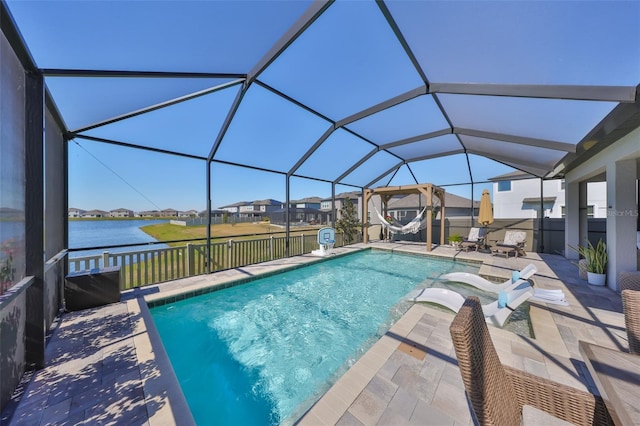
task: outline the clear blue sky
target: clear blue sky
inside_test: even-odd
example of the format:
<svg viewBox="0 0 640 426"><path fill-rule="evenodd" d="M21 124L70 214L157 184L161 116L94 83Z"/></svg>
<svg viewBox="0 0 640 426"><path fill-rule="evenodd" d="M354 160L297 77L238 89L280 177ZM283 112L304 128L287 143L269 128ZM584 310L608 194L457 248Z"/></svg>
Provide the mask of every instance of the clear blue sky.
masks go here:
<svg viewBox="0 0 640 426"><path fill-rule="evenodd" d="M431 82L608 85L636 86L640 81L640 2L410 2L389 2L389 8ZM247 73L311 3L307 1L199 1L10 1L9 6L39 67L47 68ZM333 6L258 78L335 122L423 84L373 2L339 1ZM69 145L69 206L87 209L205 209L205 162L80 140ZM330 122L290 103L255 84L250 88L215 158L283 171L288 171L329 126ZM440 100L454 126L572 143L576 143L614 107L614 103L441 95ZM46 82L71 131L151 105L229 82L224 79L47 78ZM237 86L87 132L95 136L206 157L238 90ZM424 96L352 124L350 128L379 145L448 127L431 96ZM235 202L269 198L285 200L285 176L214 163L212 167L212 203L214 208ZM342 130L335 132L298 172L333 180L372 149L371 145ZM470 182L465 156L457 155L410 164L417 180L442 185ZM563 154L553 151L537 151L510 144L467 138L464 145L480 150L499 146L499 154L546 165L554 164ZM398 148L394 152L401 156L426 155L461 147L452 135ZM400 160L382 152L345 181L362 186ZM331 184L292 178L291 199L331 195ZM514 169L472 154L471 167L475 181L482 181ZM403 166L390 185L414 183L411 174ZM447 189L470 199L470 185ZM476 185L475 200L487 185ZM356 189L339 185L336 193Z"/></svg>

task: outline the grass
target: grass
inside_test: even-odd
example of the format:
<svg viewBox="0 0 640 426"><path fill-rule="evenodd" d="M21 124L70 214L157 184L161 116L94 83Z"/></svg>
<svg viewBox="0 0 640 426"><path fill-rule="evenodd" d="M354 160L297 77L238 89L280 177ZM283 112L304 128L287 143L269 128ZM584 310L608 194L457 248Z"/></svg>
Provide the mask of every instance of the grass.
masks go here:
<svg viewBox="0 0 640 426"><path fill-rule="evenodd" d="M255 236L262 235L285 236L285 228L273 225L266 222L258 222L256 223L216 224L211 226L211 235L213 243L223 240L227 240L232 237L235 240L242 240L255 239ZM191 239L202 238L203 243L206 238L206 225L192 226L181 226L168 223L160 223L162 224L148 225L141 228L142 230L159 241L187 240ZM306 228L292 230L290 235L298 235L303 234L316 233L319 227L304 227ZM172 247L184 246L186 242L168 243Z"/></svg>
<svg viewBox="0 0 640 426"><path fill-rule="evenodd" d="M80 218L69 217L67 221L103 221L107 220L112 221L116 221L139 220L166 220L179 219L175 217L95 217L97 218L79 217Z"/></svg>

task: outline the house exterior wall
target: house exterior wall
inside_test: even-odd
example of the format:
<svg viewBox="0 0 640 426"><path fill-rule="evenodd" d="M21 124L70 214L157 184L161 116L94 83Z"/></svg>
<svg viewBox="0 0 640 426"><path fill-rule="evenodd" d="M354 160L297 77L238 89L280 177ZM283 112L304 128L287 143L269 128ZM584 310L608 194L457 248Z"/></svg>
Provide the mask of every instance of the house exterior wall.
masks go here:
<svg viewBox="0 0 640 426"><path fill-rule="evenodd" d="M500 188L501 183L493 182L493 210L495 218L538 218L540 210L539 201L529 202L523 202L528 198L540 198L540 179L534 178L530 179L514 180L510 181L510 189ZM548 180L543 182L543 197L546 199L555 197L554 201L547 201L543 202L544 212L544 217L553 218L564 218L565 206L565 189L561 180ZM599 218L606 217L606 182L590 182L588 186L588 206L590 206L590 217Z"/></svg>
<svg viewBox="0 0 640 426"><path fill-rule="evenodd" d="M74 209L69 209L68 212L68 217L71 218L78 218L82 217L85 212L84 210Z"/></svg>
<svg viewBox="0 0 640 426"><path fill-rule="evenodd" d="M112 217L133 217L133 211L124 209L118 209L110 211L110 215Z"/></svg>

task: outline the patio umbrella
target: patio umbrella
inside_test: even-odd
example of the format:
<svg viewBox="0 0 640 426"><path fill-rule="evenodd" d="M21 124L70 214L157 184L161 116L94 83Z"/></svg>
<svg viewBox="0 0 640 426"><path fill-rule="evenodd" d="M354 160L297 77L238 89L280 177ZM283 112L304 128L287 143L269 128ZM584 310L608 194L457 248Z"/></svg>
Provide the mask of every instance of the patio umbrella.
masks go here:
<svg viewBox="0 0 640 426"><path fill-rule="evenodd" d="M493 223L494 219L492 209L489 193L488 189L484 189L481 197L479 210L478 221L481 224L485 227Z"/></svg>
<svg viewBox="0 0 640 426"><path fill-rule="evenodd" d="M479 210L478 221L481 224L485 227L484 238L484 243L481 251L485 252L489 252L486 242L487 240L487 232L486 227L491 224L492 224L494 220L493 215L489 192L487 189L484 189L481 197Z"/></svg>

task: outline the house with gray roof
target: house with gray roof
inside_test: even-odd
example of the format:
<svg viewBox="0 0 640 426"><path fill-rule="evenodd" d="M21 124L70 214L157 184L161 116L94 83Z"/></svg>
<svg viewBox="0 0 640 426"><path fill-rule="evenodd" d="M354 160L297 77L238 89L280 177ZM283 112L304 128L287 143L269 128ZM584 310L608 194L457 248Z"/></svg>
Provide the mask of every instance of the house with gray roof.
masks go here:
<svg viewBox="0 0 640 426"><path fill-rule="evenodd" d="M362 194L360 191L353 191L349 192L345 192L341 193L335 195L335 201L336 219L341 219L341 210L344 205L345 200L348 198L353 203L356 208L359 220L362 221L362 209L359 207L361 206ZM332 197L322 198L320 210L328 215L327 219L330 223L331 219L331 205Z"/></svg>
<svg viewBox="0 0 640 426"><path fill-rule="evenodd" d="M78 218L83 217L83 216L86 212L86 210L75 208L69 208L68 211L68 217L71 218Z"/></svg>
<svg viewBox="0 0 640 426"><path fill-rule="evenodd" d="M398 221L404 223L409 221L417 216L426 204L426 200L423 195L413 194L408 195L391 199L388 204L388 214L392 216ZM449 192L445 192L445 205L447 218L456 217L469 217L473 214L474 217L478 215L480 200L473 200L473 211L472 208L472 200ZM440 219L440 207L437 203L434 207L436 214L435 219ZM379 223L377 217L371 223Z"/></svg>
<svg viewBox="0 0 640 426"><path fill-rule="evenodd" d="M110 216L113 217L133 217L134 213L133 211L128 209L123 208L119 208L110 211Z"/></svg>
<svg viewBox="0 0 640 426"><path fill-rule="evenodd" d="M94 209L95 210L90 210L85 212L82 217L85 218L99 218L110 217L110 212Z"/></svg>

